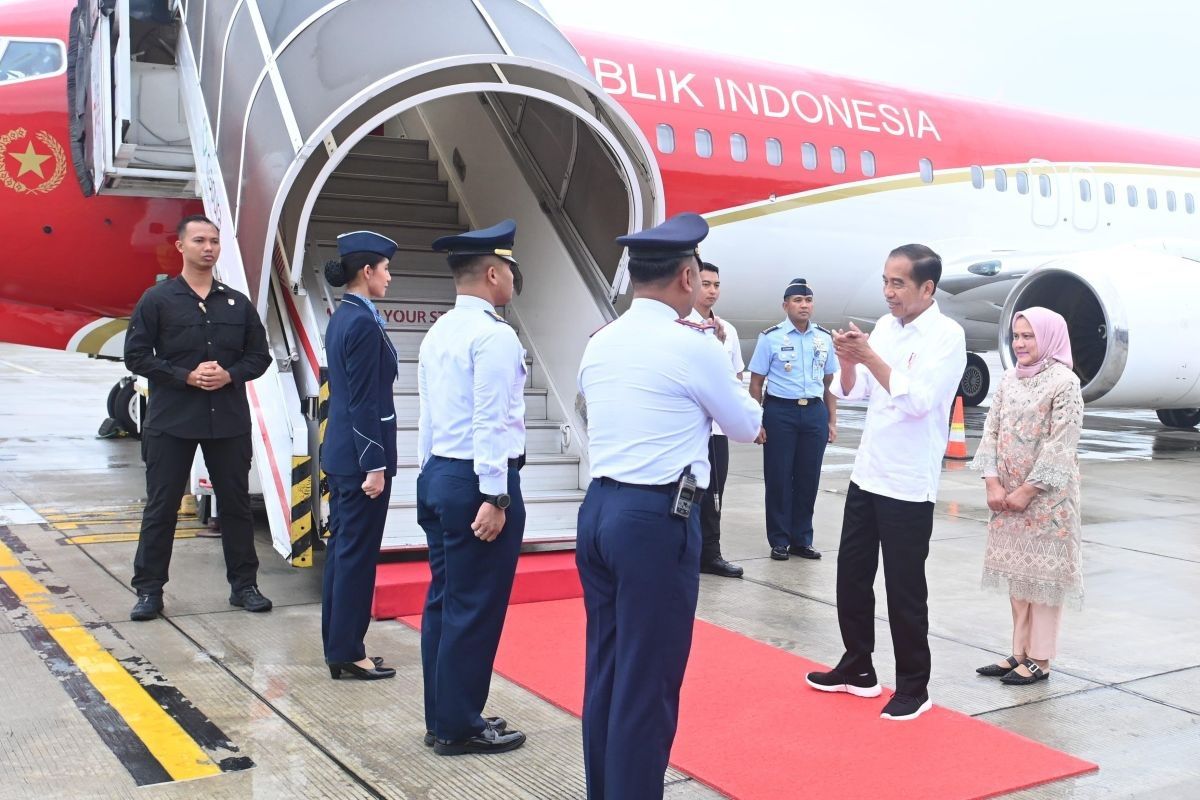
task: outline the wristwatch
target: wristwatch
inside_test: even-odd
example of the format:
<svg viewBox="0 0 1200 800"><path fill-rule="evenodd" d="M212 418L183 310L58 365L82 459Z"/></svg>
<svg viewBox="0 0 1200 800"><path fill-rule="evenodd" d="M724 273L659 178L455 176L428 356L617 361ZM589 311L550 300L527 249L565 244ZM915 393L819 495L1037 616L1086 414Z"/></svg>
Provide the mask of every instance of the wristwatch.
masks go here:
<svg viewBox="0 0 1200 800"><path fill-rule="evenodd" d="M511 498L509 494L505 493L504 494L492 495L484 495L483 497L484 501L493 505L502 510L507 509L511 504Z"/></svg>

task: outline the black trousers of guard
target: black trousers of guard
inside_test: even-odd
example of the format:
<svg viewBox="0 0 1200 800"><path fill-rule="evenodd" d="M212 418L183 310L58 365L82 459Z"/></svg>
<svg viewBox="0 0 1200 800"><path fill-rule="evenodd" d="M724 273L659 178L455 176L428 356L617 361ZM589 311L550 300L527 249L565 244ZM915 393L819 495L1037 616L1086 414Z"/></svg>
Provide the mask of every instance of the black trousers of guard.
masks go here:
<svg viewBox="0 0 1200 800"><path fill-rule="evenodd" d="M702 566L722 557L720 544L721 528L721 514L720 507L724 502L724 490L729 467L729 442L727 436L713 434L709 440L708 452L711 471L708 491L703 495L700 518L702 535L700 562Z"/></svg>
<svg viewBox="0 0 1200 800"><path fill-rule="evenodd" d="M207 439L185 439L154 431L146 430L143 439L143 453L146 463L147 498L134 563L133 587L141 594L161 595L167 581L180 503L187 487L196 447L202 450L219 507L227 578L233 590L237 591L255 584L259 563L253 540L253 522L250 505L248 479L252 450L250 433L234 437Z"/></svg>
<svg viewBox="0 0 1200 800"><path fill-rule="evenodd" d="M879 553L882 548L889 620L895 656L898 693L916 696L925 692L929 681L931 664L928 636L927 586L925 568L932 528L934 503L904 501L869 492L851 481L847 494L837 566L836 596L839 621L845 652L837 667L840 672L857 675L873 669L872 658L875 629L873 584L878 569Z"/></svg>

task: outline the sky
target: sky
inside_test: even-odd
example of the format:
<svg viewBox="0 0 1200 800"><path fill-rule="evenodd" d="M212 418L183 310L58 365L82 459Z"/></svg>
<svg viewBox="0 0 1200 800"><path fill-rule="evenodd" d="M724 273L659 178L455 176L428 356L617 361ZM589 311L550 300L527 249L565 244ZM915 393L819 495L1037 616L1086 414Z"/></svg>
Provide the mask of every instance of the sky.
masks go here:
<svg viewBox="0 0 1200 800"><path fill-rule="evenodd" d="M967 96L1086 119L1200 139L1200 49L1195 40L1200 27L1200 3L1189 0L1140 0L1136 3L1087 0L915 0L903 3L869 0L541 0L559 25L590 29L893 84L910 89Z"/></svg>

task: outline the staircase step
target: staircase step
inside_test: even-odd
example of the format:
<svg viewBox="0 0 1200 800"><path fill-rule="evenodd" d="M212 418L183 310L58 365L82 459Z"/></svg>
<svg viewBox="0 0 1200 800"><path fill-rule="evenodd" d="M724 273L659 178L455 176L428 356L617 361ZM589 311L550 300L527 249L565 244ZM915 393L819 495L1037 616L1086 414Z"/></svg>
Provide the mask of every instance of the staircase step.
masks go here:
<svg viewBox="0 0 1200 800"><path fill-rule="evenodd" d="M528 455L561 455L563 451L563 437L561 431L561 422L545 420L527 420L526 425L526 451ZM397 431L397 452L402 457L410 457L417 452L418 429L416 424L408 423L400 426Z"/></svg>
<svg viewBox="0 0 1200 800"><path fill-rule="evenodd" d="M454 202L430 200L402 200L394 198L323 191L315 203L314 214L327 216L387 219L455 225L459 225L458 204Z"/></svg>
<svg viewBox="0 0 1200 800"><path fill-rule="evenodd" d="M419 418L419 394L414 390L407 391L397 390L393 392L397 416L397 424L416 424ZM548 390L540 388L526 388L524 393L526 407L525 416L527 420L548 420Z"/></svg>
<svg viewBox="0 0 1200 800"><path fill-rule="evenodd" d="M409 200L448 201L448 182L434 179L379 176L368 172L349 171L340 166L326 181L322 191L326 192Z"/></svg>
<svg viewBox="0 0 1200 800"><path fill-rule="evenodd" d="M352 150L352 155L378 155L425 159L429 159L429 142L425 140L384 136L368 135L357 143Z"/></svg>
<svg viewBox="0 0 1200 800"><path fill-rule="evenodd" d="M400 358L398 365L398 375L394 386L394 390L412 392L418 390L418 362L416 358ZM525 387L534 388L534 378L535 366L530 358L526 358L526 369L527 373Z"/></svg>
<svg viewBox="0 0 1200 800"><path fill-rule="evenodd" d="M439 177L438 161L426 158L413 158L385 155L361 154L352 151L336 168L341 171L389 177L417 178L437 181Z"/></svg>
<svg viewBox="0 0 1200 800"><path fill-rule="evenodd" d="M433 242L439 237L461 233L466 229L460 224L432 223L386 219L363 218L352 216L314 215L310 218L309 233L318 240L332 240L336 243L337 236L348 231L368 230L387 236L399 244L407 245L429 250ZM445 256L441 255L442 260L445 264Z"/></svg>
<svg viewBox="0 0 1200 800"><path fill-rule="evenodd" d="M569 492L577 492L579 484L579 457L566 455L545 455L529 454L521 475L523 492L541 492L549 494ZM403 510L406 502L410 504L416 500L416 479L420 471L414 459L406 461L401 460L397 467L397 473L393 480L391 506ZM391 517L406 516L398 512L389 515L389 522ZM574 501L577 507L581 497Z"/></svg>
<svg viewBox="0 0 1200 800"><path fill-rule="evenodd" d="M457 297L452 275L448 268L438 271L422 271L398 269L391 269L392 279L388 292L389 298L402 299L412 302L428 301L453 304Z"/></svg>

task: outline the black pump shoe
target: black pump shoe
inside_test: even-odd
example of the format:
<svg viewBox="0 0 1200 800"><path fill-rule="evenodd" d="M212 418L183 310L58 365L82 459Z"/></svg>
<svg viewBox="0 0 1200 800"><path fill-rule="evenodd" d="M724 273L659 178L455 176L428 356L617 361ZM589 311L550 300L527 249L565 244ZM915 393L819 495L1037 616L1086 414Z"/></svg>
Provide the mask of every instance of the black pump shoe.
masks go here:
<svg viewBox="0 0 1200 800"><path fill-rule="evenodd" d="M998 665L993 663L976 669L976 671L979 675L987 677L1003 677L1018 666L1020 662L1013 656L1007 657L1007 666Z"/></svg>
<svg viewBox="0 0 1200 800"><path fill-rule="evenodd" d="M341 678L344 671L350 677L360 680L377 680L395 677L396 672L394 668L376 666L372 668L364 668L353 662L328 663L331 676L335 680Z"/></svg>

